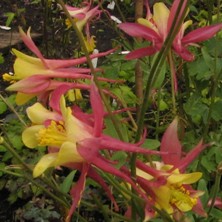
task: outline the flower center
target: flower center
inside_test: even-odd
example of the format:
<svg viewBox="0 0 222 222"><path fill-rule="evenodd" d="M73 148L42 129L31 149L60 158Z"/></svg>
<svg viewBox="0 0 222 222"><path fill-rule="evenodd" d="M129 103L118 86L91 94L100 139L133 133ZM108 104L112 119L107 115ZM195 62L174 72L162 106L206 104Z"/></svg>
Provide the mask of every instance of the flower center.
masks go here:
<svg viewBox="0 0 222 222"><path fill-rule="evenodd" d="M170 202L173 206L174 205L180 210L184 212L191 210L193 207L193 206L197 204L197 199L196 197L192 197L190 196L190 192L184 188L184 187L180 185L181 186L175 185L171 185L170 190L171 188L171 193Z"/></svg>
<svg viewBox="0 0 222 222"><path fill-rule="evenodd" d="M39 141L39 145L46 146L61 146L63 142L64 142L67 140L66 133L63 121L55 122L57 121L52 120L50 124L50 125L45 128L44 128L39 131L37 136Z"/></svg>

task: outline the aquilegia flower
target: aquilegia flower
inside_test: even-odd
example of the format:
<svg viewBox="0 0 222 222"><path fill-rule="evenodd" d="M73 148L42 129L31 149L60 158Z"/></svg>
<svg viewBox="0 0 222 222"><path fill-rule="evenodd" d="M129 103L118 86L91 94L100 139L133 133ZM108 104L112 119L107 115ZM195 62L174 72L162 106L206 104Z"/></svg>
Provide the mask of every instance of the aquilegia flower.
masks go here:
<svg viewBox="0 0 222 222"><path fill-rule="evenodd" d="M95 18L99 19L101 12L101 10L97 9L100 7L98 6L91 8L92 3L91 1L89 2L85 2L83 3L87 5L86 6L82 8L79 8L66 5L66 7L71 16L74 20L80 32L82 32L85 25L85 29L86 37L84 37L85 43L87 48L89 52L92 52L94 50L95 46L95 36L91 36L90 34L89 25L91 20ZM66 23L66 24L69 28L71 26L70 22L67 18Z"/></svg>
<svg viewBox="0 0 222 222"><path fill-rule="evenodd" d="M17 57L14 64L14 75L4 74L3 77L4 80L14 83L5 89L11 91L18 91L16 99L17 104L21 105L28 101L31 98L35 96L39 93L43 94L46 91L52 90L60 84L62 84L62 82L54 84L49 80L56 78L62 78L63 80L67 78L72 79L90 79L90 69L86 68L76 68L75 66L85 63L87 61L86 57L83 57L76 59L61 60L57 59L45 59L33 41L30 35L30 28L26 35L23 30L19 28L20 33L23 40L26 45L38 58L27 55L15 49L12 49L13 52ZM109 54L115 50L111 50L102 53L92 54L90 57L91 59L101 57ZM103 81L113 81L103 78L97 78ZM47 98L45 95L41 97Z"/></svg>
<svg viewBox="0 0 222 222"><path fill-rule="evenodd" d="M177 135L177 128L178 120L176 118L167 129L162 138L160 151L164 152L168 151L168 154L162 156L162 162L154 162L151 164L146 164L138 160L136 164L137 166L137 182L150 198L150 203L147 207L146 214L146 221L158 214L150 208L151 202L157 209L166 211L170 215L174 216L175 212L180 214L192 210L202 216L206 216L199 198L204 192L194 190L190 185L198 181L202 175L200 172L184 173L188 165L199 155L201 151L205 149L207 145L202 144L202 141L195 147L184 157L182 159L182 147Z"/></svg>
<svg viewBox="0 0 222 222"><path fill-rule="evenodd" d="M90 99L93 111L94 123L92 127L87 121L84 121L77 118L70 107L66 107L65 101L62 95L64 89L61 87L54 91L51 96L50 105L53 111L50 111L43 107L40 103L36 103L27 109L27 114L33 125L24 130L22 137L24 143L27 147L32 148L39 146L48 146L51 151L40 159L33 171L33 176L37 177L44 173L49 167L68 166L77 164L81 164L81 175L79 180L71 192L73 199L73 203L68 216L70 217L78 204L83 190L87 173L91 166L95 167L124 179L128 183L145 198L142 193L128 176L113 166L114 163L103 156L100 151L105 149L113 151L120 151L133 152L145 154L159 154L159 152L141 148L139 146L124 142L102 134L104 110L101 99L96 87L92 82L90 93Z"/></svg>
<svg viewBox="0 0 222 222"><path fill-rule="evenodd" d="M101 12L101 10L98 10L98 7L100 6L93 7L95 8L90 9L92 4L91 0L90 2L85 2L83 3L87 5L86 6L81 8L74 7L67 5L66 6L67 9L71 16L72 17L73 17L79 30L82 31L85 25L88 26L89 26L90 19L91 20L97 16L99 17Z"/></svg>
<svg viewBox="0 0 222 222"><path fill-rule="evenodd" d="M160 2L155 3L153 7L153 16L150 12L150 9L147 0L146 1L147 13L146 19L142 18L138 19L137 23L125 23L119 24L119 28L128 34L134 37L139 37L143 38L152 43L152 45L143 48L137 49L129 53L125 58L130 59L140 58L144 56L149 56L154 54L160 50L171 28L173 20L175 16L180 0L174 0L173 4L170 10L169 10L164 3ZM200 28L190 32L184 36L184 33L188 26L189 26L193 23L190 19L182 24L173 42L172 47L175 53L179 55L182 58L187 61L194 61L194 56L191 52L187 50L187 47L206 40L213 37L216 33L222 29L222 24L217 24ZM187 3L187 0L183 1L182 11Z"/></svg>

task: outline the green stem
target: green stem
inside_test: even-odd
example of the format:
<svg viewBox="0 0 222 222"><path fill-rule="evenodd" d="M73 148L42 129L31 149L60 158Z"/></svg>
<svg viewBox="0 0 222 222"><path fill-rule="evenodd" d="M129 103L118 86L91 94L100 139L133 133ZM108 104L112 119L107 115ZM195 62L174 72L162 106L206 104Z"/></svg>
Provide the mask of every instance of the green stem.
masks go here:
<svg viewBox="0 0 222 222"><path fill-rule="evenodd" d="M212 197L210 206L207 213L209 215L214 205L218 192L220 188L221 174L221 172L217 172L216 175L215 182L212 193Z"/></svg>
<svg viewBox="0 0 222 222"><path fill-rule="evenodd" d="M0 94L0 97L1 99L9 108L17 117L21 123L25 126L27 126L27 125L17 112L11 104Z"/></svg>
<svg viewBox="0 0 222 222"><path fill-rule="evenodd" d="M172 111L175 116L176 114L176 104L175 93L176 95L175 89L176 85L175 87L175 79L176 75L175 68L173 60L172 50L169 50L168 56L167 56L170 68L171 78L171 89L172 103L173 109Z"/></svg>
<svg viewBox="0 0 222 222"><path fill-rule="evenodd" d="M42 190L48 195L54 199L56 201L60 203L65 207L68 208L70 207L69 203L68 203L60 198L55 194L54 194L51 192L46 188L41 185L37 182L30 176L29 176L26 174L25 173L24 177L36 186Z"/></svg>
<svg viewBox="0 0 222 222"><path fill-rule="evenodd" d="M18 173L12 172L8 170L2 169L0 167L0 171L2 171L4 173L17 177L22 177L20 178L25 177L23 175Z"/></svg>
<svg viewBox="0 0 222 222"><path fill-rule="evenodd" d="M93 199L98 207L102 212L104 218L103 219L104 222L110 222L110 219L105 208L104 207L104 206L101 202L97 197L96 195L92 193L92 195Z"/></svg>
<svg viewBox="0 0 222 222"><path fill-rule="evenodd" d="M107 99L104 94L97 78L97 74L90 58L90 56L85 44L83 35L81 31L80 32L75 22L72 18L70 14L66 8L64 3L63 0L56 0L61 6L64 12L72 25L72 26L76 33L82 47L86 57L89 67L94 78L94 81L100 93L102 99L112 121L115 129L118 135L121 140L124 140L124 138L120 129L122 128L120 126L119 128L119 123L115 116L111 114L112 110L109 103L108 103Z"/></svg>
<svg viewBox="0 0 222 222"><path fill-rule="evenodd" d="M20 174L9 171L8 170L0 169L0 171L1 171L8 174L18 177L21 177L26 179L39 188L43 191L49 196L51 197L57 202L58 202L65 206L64 207L68 208L69 206L70 205L66 202L65 202L61 199L51 192L49 190L38 183L30 176L27 175L29 174Z"/></svg>
<svg viewBox="0 0 222 222"><path fill-rule="evenodd" d="M152 88L157 79L162 67L173 41L181 26L185 16L187 9L189 1L187 1L186 6L185 6L180 18L178 19L179 13L181 9L184 2L180 1L171 28L167 37L158 55L155 60L150 72L146 85L145 91L144 93L144 97L139 118L138 121L138 129L135 137L135 141L138 142L142 133L143 128L144 124L144 120L145 114L149 104L149 100ZM133 154L131 158L130 165L131 163L131 174L132 178L136 178L136 162L137 154ZM134 201L133 198L132 201ZM133 208L132 211L134 210Z"/></svg>
<svg viewBox="0 0 222 222"><path fill-rule="evenodd" d="M18 162L26 169L31 173L33 172L32 168L24 162L17 152L15 150L9 143L8 144L4 138L2 143L3 147L4 145L8 151L11 152L11 153ZM46 184L52 189L62 196L63 197L68 198L70 197L59 190L60 189L52 184L52 182L47 178L41 177L38 179L42 181Z"/></svg>
<svg viewBox="0 0 222 222"><path fill-rule="evenodd" d="M26 169L30 172L32 172L32 170L30 166L25 163L14 149L4 140L2 144L4 145L2 146L5 146L8 151L12 153L12 154L19 163Z"/></svg>
<svg viewBox="0 0 222 222"><path fill-rule="evenodd" d="M118 2L118 0L114 0L118 13L119 12L122 22L125 22L126 20L124 15L123 14Z"/></svg>

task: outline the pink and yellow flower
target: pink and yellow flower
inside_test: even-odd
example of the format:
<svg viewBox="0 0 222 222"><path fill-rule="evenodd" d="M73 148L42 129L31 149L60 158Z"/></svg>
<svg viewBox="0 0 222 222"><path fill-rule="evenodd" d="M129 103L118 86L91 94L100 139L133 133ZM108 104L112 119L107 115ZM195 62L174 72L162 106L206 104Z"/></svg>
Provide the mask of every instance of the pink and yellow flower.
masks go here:
<svg viewBox="0 0 222 222"><path fill-rule="evenodd" d="M81 31L82 31L84 27L85 26L89 26L89 23L93 18L98 17L100 16L101 10L98 9L99 6L97 6L93 8L91 8L92 3L91 1L89 2L84 2L86 6L81 8L74 7L67 5L66 6L67 9L71 16L72 17L73 17L80 32Z"/></svg>
<svg viewBox="0 0 222 222"><path fill-rule="evenodd" d="M147 14L146 18L139 18L137 23L123 23L119 25L119 28L131 36L136 37L140 37L152 43L152 45L143 48L137 49L129 53L125 58L130 59L140 58L145 56L149 56L154 54L160 50L171 28L173 21L175 17L178 6L179 6L180 0L174 0L173 4L170 10L169 10L164 3L160 2L154 4L153 9L153 14L151 14L149 6L146 0ZM206 40L213 37L216 33L222 29L222 23L209 26L199 28L184 35L186 29L193 23L190 19L182 24L173 42L172 47L175 53L179 55L183 59L187 61L193 61L195 57L187 48L190 45L195 45L195 44ZM187 4L187 0L183 2L181 11L184 10L185 5Z"/></svg>
<svg viewBox="0 0 222 222"><path fill-rule="evenodd" d="M85 44L88 51L91 52L95 49L96 42L95 40L95 36L91 36L90 34L89 27L90 21L95 18L99 18L101 13L101 10L97 9L100 7L98 6L91 8L92 3L91 1L89 2L83 2L87 5L85 7L79 8L66 5L66 7L69 13L73 19L76 24L76 25L80 32L84 32L83 31L84 26L85 28L86 37L84 37ZM69 27L72 25L68 19L66 21L66 25Z"/></svg>
<svg viewBox="0 0 222 222"><path fill-rule="evenodd" d="M19 29L22 39L26 45L37 57L30 56L23 53L15 49L12 50L17 57L14 64L14 75L4 74L3 79L14 83L5 89L11 91L18 91L16 99L17 104L21 105L23 104L32 98L40 94L40 97L44 97L47 99L46 95L52 90L60 84L67 84L69 83L51 81L56 78L62 79L63 81L68 78L76 80L81 79L90 79L90 69L86 68L76 68L75 66L85 63L87 61L86 57L80 57L82 58L64 60L56 59L45 59L33 41L30 34L30 28L26 35L20 27ZM96 54L92 54L90 57L91 59L101 57L109 54L114 51L112 50L105 52ZM104 78L97 78L102 81L111 81Z"/></svg>
<svg viewBox="0 0 222 222"><path fill-rule="evenodd" d="M50 105L53 111L50 111L43 107L40 103L36 103L27 109L27 114L33 125L24 130L22 137L24 144L31 149L40 146L47 146L50 148L51 152L43 156L35 166L33 172L33 176L37 177L44 173L49 167L66 166L70 166L77 165L81 167L81 176L79 180L71 191L73 202L69 215L69 219L79 202L84 186L86 177L88 172L91 167L95 167L119 177L123 179L130 184L142 195L130 177L113 166L114 163L106 159L101 155L100 151L106 149L113 151L118 151L135 152L145 154L159 154L159 152L149 150L141 148L139 146L117 140L106 135L102 134L104 112L102 102L97 90L94 84L91 84L90 99L93 111L93 126L87 122L87 119L84 121L77 118L70 107L66 107L65 101L63 96L61 96L64 90L61 87L54 91L51 96Z"/></svg>
<svg viewBox="0 0 222 222"><path fill-rule="evenodd" d="M202 141L195 147L184 157L182 157L182 147L177 135L177 131L178 119L176 118L170 125L165 132L161 142L161 152L167 152L167 154L162 156L162 162L154 162L151 164L145 164L138 160L136 164L137 166L137 181L143 190L148 194L150 201L146 208L146 216L145 221L157 215L155 209L162 210L173 216L177 213L181 214L192 210L202 216L206 216L206 215L199 198L204 192L193 190L190 184L197 182L203 174L199 172L185 173L186 167L208 146L201 143ZM151 202L155 208L152 208Z"/></svg>

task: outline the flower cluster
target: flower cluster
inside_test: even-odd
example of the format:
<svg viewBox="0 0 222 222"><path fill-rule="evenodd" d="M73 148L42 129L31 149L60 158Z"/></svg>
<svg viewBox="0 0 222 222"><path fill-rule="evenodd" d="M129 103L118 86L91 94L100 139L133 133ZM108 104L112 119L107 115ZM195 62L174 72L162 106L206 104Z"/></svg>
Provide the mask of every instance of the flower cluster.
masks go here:
<svg viewBox="0 0 222 222"><path fill-rule="evenodd" d="M45 58L33 41L30 34L30 28L26 34L21 28L18 29L25 44L36 57L27 55L15 49L11 49L16 57L14 65L14 75L4 74L3 79L11 83L7 90L17 92L16 101L18 105L22 105L31 99L36 98L36 102L27 108L27 115L31 123L23 132L22 139L26 147L30 148L47 147L47 153L43 155L34 167L33 172L34 178L46 175L49 168L55 168L66 167L72 170L78 170L80 175L77 181L72 187L70 191L72 203L65 221L70 221L73 213L80 203L86 184L87 176L99 184L106 192L117 212L119 207L111 190L101 173L110 174L125 183L126 187L130 186L136 193L141 201L144 208L144 221L150 220L165 211L171 218L182 217L184 212L192 211L202 216L207 216L200 201L201 192L192 188L191 184L196 183L202 176L202 172L186 172L188 165L208 146L201 141L189 152L184 155L181 143L178 137L178 126L179 118L177 117L171 122L163 134L159 151L141 147L144 139L136 143L125 142L105 134L104 130L106 126L105 121L106 114L101 94L105 93L112 97L114 95L106 89L99 90L97 85L101 82L116 83L121 81L94 76L91 69L79 67L87 61L86 57L71 59L49 59ZM139 18L137 23L120 23L119 28L133 37L142 37L152 43L147 47L132 51L125 58L132 59L154 54L160 50L169 33L180 1L175 0L170 10L161 2L154 4L152 15L147 1L146 3L147 13L146 18ZM172 50L186 61L194 60L194 56L186 47L210 38L222 28L222 24L200 28L184 35L186 28L193 23L189 20L182 24L172 44ZM81 8L66 6L66 7L81 33L86 26L86 34L85 41L89 53L94 47L94 40L89 31L89 22L95 17L99 18L101 12L98 6L92 8L92 1ZM66 97L70 90L74 90L80 94L80 90L85 90L89 99L88 104L92 113L84 111L79 107L67 102ZM135 163L135 178L131 177L130 163L129 159L132 153L141 154ZM111 159L119 151L124 152L127 157L124 164L119 167L119 162ZM106 52L89 55L90 59L106 56L115 51L113 49ZM126 215L131 215L131 207L127 205L128 209ZM157 156L158 161L151 161L153 155ZM102 72L97 67L94 72ZM187 1L183 2L182 10L185 6Z"/></svg>

